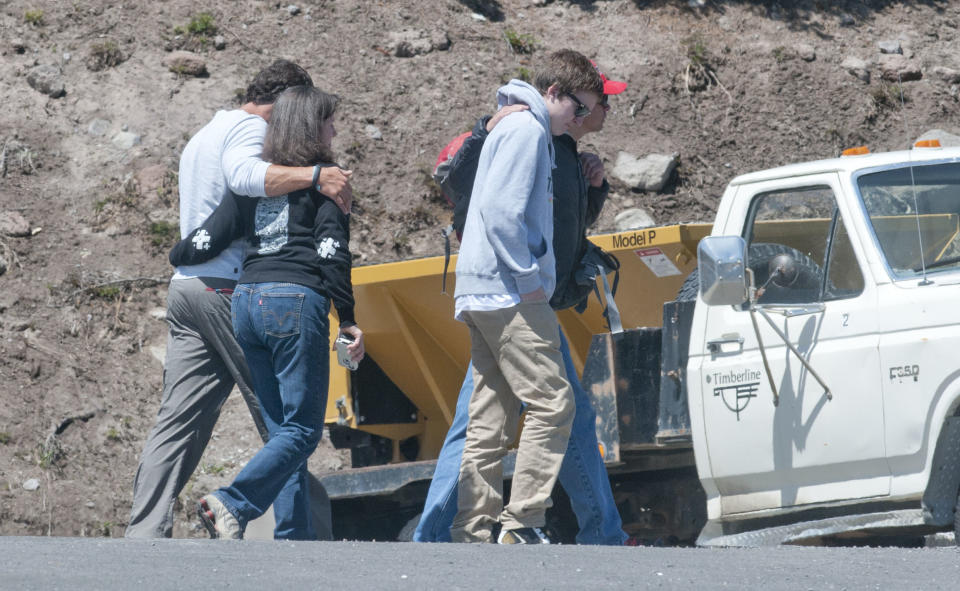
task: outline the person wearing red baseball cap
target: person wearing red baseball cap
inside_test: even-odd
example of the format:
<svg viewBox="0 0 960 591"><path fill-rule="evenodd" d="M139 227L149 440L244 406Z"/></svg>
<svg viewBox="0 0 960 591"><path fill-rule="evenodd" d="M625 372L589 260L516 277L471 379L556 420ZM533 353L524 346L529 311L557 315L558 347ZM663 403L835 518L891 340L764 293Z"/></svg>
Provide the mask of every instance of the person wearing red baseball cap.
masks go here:
<svg viewBox="0 0 960 591"><path fill-rule="evenodd" d="M557 288L549 303L554 310L566 309L584 301L582 287L576 286L575 275L587 246L586 229L598 219L609 189L601 159L595 154L577 152L577 141L587 133L602 130L609 107L609 96L624 92L627 83L608 79L591 60L603 82L603 95L579 126L570 126L565 134L553 137L556 166L553 170L554 216L554 240ZM561 331L561 351L567 375L573 388L576 411L568 445L558 478L571 501L580 529L575 539L578 544L622 545L627 539L598 447L595 429L596 416L588 396L579 383L567 342ZM468 408L474 385L471 365L467 372L457 403L455 415L440 453L421 517L413 537L414 542L451 542L450 528L457 510L459 473L468 419ZM505 117L527 106L515 104L500 109L494 116L480 118L469 137L458 136L445 148L438 159L435 178L455 207L453 228L459 232L462 228L477 168L478 157L487 134Z"/></svg>

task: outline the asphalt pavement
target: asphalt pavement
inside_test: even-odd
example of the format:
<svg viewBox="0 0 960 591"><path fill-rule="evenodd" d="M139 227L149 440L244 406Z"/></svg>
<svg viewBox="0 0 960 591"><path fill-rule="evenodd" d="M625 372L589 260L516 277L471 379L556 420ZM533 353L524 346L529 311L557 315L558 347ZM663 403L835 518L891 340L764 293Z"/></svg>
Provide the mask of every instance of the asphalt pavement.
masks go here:
<svg viewBox="0 0 960 591"><path fill-rule="evenodd" d="M960 552L955 548L850 548L784 547L740 549L556 546L516 546L358 542L300 542L184 540L137 540L80 538L0 537L0 590L127 590L146 591L204 589L382 589L386 590L459 589L523 590L546 589L752 589L774 590L939 589L957 588L960 580Z"/></svg>

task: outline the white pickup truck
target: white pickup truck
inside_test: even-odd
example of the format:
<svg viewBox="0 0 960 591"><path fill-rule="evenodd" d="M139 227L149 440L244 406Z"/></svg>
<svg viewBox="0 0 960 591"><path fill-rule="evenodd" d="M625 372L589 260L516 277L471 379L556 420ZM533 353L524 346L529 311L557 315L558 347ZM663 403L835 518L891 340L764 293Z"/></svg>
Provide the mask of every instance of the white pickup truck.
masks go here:
<svg viewBox="0 0 960 591"><path fill-rule="evenodd" d="M625 530L640 543L742 545L789 543L917 542L924 534L954 528L960 471L960 148L916 147L908 151L852 155L742 175L729 183L714 224L679 224L593 236L589 239L620 258L620 288L616 298L625 331L608 332L595 297L582 315L568 309L558 314L597 414L598 437ZM451 417L470 352L466 327L453 319L453 299L440 291L443 256L354 268L352 282L369 354L354 373L332 363L326 423L334 445L351 450L352 468L318 475L313 498L324 532L337 539L403 539L415 524ZM553 539L572 541L578 527L559 487L554 508L547 516Z"/></svg>
<svg viewBox="0 0 960 591"><path fill-rule="evenodd" d="M711 235L698 244L699 293L692 319L686 381L696 470L707 497L707 521L697 542L711 546L856 539L865 536L909 536L960 527L960 513L955 513L960 487L960 148L940 149L936 144L906 151L855 155L782 167L735 177L722 198Z"/></svg>

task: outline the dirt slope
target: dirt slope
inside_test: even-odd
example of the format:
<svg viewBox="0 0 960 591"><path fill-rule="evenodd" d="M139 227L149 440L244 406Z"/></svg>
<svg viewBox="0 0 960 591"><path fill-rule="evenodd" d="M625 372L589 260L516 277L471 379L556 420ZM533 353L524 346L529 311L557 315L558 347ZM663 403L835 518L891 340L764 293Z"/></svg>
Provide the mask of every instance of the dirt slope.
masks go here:
<svg viewBox="0 0 960 591"><path fill-rule="evenodd" d="M354 251L360 264L441 253L438 231L450 216L428 175L439 148L492 107L495 87L532 69L548 47L569 46L597 59L607 74L630 84L616 99L605 130L585 142L611 167L618 154L679 153L680 166L662 193L641 193L612 178L612 195L595 231L611 231L616 213L642 206L660 223L710 220L725 183L735 174L795 161L834 156L843 148L867 142L874 151L901 148L928 128L960 129L958 110L957 3L937 0L856 2L648 1L439 0L435 2L342 0L237 1L229 2L8 0L0 8L0 255L7 270L0 277L0 534L123 535L136 459L158 404L165 330L161 317L170 269L164 255L177 233L177 159L187 139L220 108L230 108L249 77L275 57L291 58L308 68L318 86L343 96L335 145L342 163L355 171ZM231 399L187 497L229 479L257 447L241 404ZM903 84L907 109L901 112L895 85L881 78L880 42L900 42L905 61L923 77ZM171 72L163 63L175 49L193 50L205 61L206 77ZM51 65L55 95L58 74L66 94L53 99L35 67ZM338 468L349 460L325 447L312 461L325 468ZM175 532L179 536L202 535L185 510ZM533 54L515 53L507 39L511 36L523 50L533 45ZM847 58L865 60L861 70Z"/></svg>

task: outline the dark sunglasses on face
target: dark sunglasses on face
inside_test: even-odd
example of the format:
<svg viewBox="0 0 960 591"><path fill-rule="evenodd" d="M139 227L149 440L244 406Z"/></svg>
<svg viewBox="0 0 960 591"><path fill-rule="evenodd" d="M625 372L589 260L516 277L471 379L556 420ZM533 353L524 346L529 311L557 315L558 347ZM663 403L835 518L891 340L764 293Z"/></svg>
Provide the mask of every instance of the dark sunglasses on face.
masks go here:
<svg viewBox="0 0 960 591"><path fill-rule="evenodd" d="M588 116L591 112L591 109L584 104L573 94L569 92L564 92L563 94L572 100L576 106L576 109L574 113L575 117L580 118Z"/></svg>

